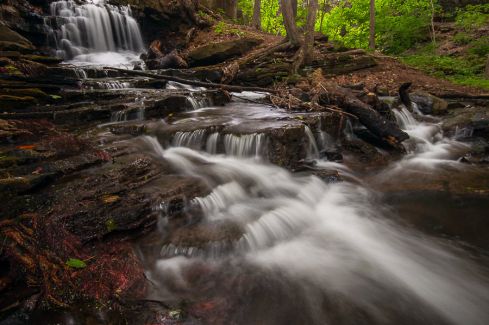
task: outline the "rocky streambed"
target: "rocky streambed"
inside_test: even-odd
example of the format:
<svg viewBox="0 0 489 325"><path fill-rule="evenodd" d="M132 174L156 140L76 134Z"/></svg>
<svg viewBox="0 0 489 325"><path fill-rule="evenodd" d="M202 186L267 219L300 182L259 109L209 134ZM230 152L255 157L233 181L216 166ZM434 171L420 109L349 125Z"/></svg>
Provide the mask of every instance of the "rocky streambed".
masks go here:
<svg viewBox="0 0 489 325"><path fill-rule="evenodd" d="M422 115L391 106L399 114L398 122L412 137L406 145L408 153L403 155L371 145L358 124L334 112L291 112L272 106L261 93L230 93L129 76L116 70L54 67L36 80L8 80L11 91L26 91L47 94L29 105L4 107L2 114L1 192L2 196L2 310L7 324L23 321L50 323L87 322L90 318L103 323L129 322L133 324L214 323L253 323L260 320L280 325L282 316L295 322L316 322L315 317L356 322L357 318L346 317L341 308L353 308L374 323L380 322L375 315L348 298L334 302L327 290L304 290L302 276L312 276L320 266L315 264L291 274L280 276L283 261L280 254L303 254L309 264L314 246L294 246L294 242L329 218L347 218L350 213L342 208L357 206L436 237L458 241L479 260L471 268L482 274L473 280L466 269L456 267L453 275L440 273L444 258L432 255L434 270L440 290L456 290L464 298L464 306L474 312L474 325L486 319L482 309L470 303L470 294L463 289L472 281L485 288L484 266L487 243L483 230L488 226L484 214L488 200L487 137L484 101L447 103L442 118ZM414 298L393 307L381 301L379 309L405 324L419 318L400 312L400 306L423 306ZM348 246L370 233L355 229L364 217L354 211L357 226L344 224L345 236L357 232ZM403 244L396 251L422 273L428 272ZM440 305L441 314L426 308L422 316L442 322L453 316ZM291 309L290 288L302 287L301 304ZM373 269L401 277L400 270L386 269L372 256ZM455 274L469 281L451 289L445 280ZM316 315L307 299L314 295L325 307ZM464 263L465 255L447 246L445 250ZM398 233L398 228L375 223L370 226ZM382 233L380 248L394 240ZM374 252L355 252L355 261ZM259 307L262 303L272 311L267 317ZM400 294L388 286L381 290L386 294ZM481 304L487 302L483 292L476 292ZM316 240L332 235L324 229ZM328 207L321 204L323 195L331 201ZM316 207L314 211L301 208L306 203ZM413 286L418 280L409 278L408 283ZM403 235L401 242L414 240ZM437 245L430 238L427 245ZM326 282L327 274L318 277Z"/></svg>
<svg viewBox="0 0 489 325"><path fill-rule="evenodd" d="M0 5L0 230L0 324L478 324L489 322L487 212L489 197L488 96L444 85L433 94L438 80L410 71L360 50L349 50L327 42L324 36L316 35L316 59L298 75L290 75L291 52L287 50L258 55L279 38L245 29L243 36L214 34L204 17L213 13L196 14L194 2L138 1L82 2L7 1ZM268 92L232 91L274 85ZM412 79L414 91L409 92L404 73ZM98 20L105 28L93 28ZM142 40L151 41L146 51Z"/></svg>

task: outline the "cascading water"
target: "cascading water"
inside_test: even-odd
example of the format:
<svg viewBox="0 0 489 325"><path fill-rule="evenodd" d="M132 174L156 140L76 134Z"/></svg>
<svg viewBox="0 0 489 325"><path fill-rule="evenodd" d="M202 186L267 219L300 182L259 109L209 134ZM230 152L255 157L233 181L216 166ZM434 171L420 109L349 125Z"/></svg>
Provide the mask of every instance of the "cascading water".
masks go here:
<svg viewBox="0 0 489 325"><path fill-rule="evenodd" d="M405 144L408 154L405 158L393 166L392 171L415 169L423 168L424 169L431 169L442 164L454 167L460 167L460 165L455 159L461 155L468 147L458 141L444 137L440 125L436 123L418 122L415 117L406 107L403 106L398 109L392 110L400 127L411 137Z"/></svg>
<svg viewBox="0 0 489 325"><path fill-rule="evenodd" d="M149 268L148 275L157 285L156 298L176 302L186 299L219 305L215 317L225 324L457 324L483 325L489 322L489 271L465 257L466 253L446 242L433 239L392 222L391 210L380 205L380 196L344 165L318 159L318 151L331 145L331 138L305 127L305 141L308 157L317 161L316 168L339 170L345 177L343 182L327 183L315 176L300 176L258 159L249 159L264 140L254 135L242 136L196 133L182 134L177 142L185 147L163 149L155 138L144 137L144 141L161 157L182 173L200 178L212 188L211 193L188 202L187 217L191 220L198 220L204 229L217 224L233 224L239 231L232 236L202 243L197 232L195 240L165 242L156 263ZM450 158L462 144L444 137L437 123L420 122L405 108L393 111L400 125L411 137L407 156L380 173L379 177L401 178L402 173L392 177L392 172L407 167L420 170L444 163L451 165L460 164ZM216 155L219 141L224 141L227 155ZM205 149L208 153L194 151L190 142L197 137L199 150ZM167 215L162 211L162 221Z"/></svg>
<svg viewBox="0 0 489 325"><path fill-rule="evenodd" d="M137 61L139 55L145 49L138 24L133 17L129 6L115 6L108 4L103 0L93 1L80 4L71 0L51 2L51 17L46 18L46 25L52 37L57 55L73 64L119 65Z"/></svg>
<svg viewBox="0 0 489 325"><path fill-rule="evenodd" d="M191 148L195 150L204 150L211 154L218 154L218 148L221 140L221 138L225 154L240 157L252 157L266 159L267 155L267 138L265 134L258 133L237 135L231 134L226 134L222 136L217 132L208 135L206 129L198 129L198 130L186 132L179 132L175 133L172 143L174 146Z"/></svg>
<svg viewBox="0 0 489 325"><path fill-rule="evenodd" d="M225 296L236 318L224 319L222 323L255 324L247 315L252 315L265 324L283 324L282 319L287 319L290 324L415 324L487 324L489 317L489 279L484 271L468 260L461 257L461 253L444 243L434 241L391 222L384 216L387 212L376 206L376 195L365 187L346 182L328 184L313 176L295 176L276 166L264 164L258 160L221 156L212 156L185 148L172 148L164 150L154 138L146 137L146 141L167 161L184 174L202 177L207 184L213 184L214 188L209 195L195 199L192 203L203 216L202 223L227 222L236 224L242 231L232 242L219 242L201 247L170 245L163 246L161 257L149 274L169 295L183 295L189 297ZM269 281L260 290L260 297L271 295L270 301L282 301L278 304L271 303L264 310L248 296L253 296L253 282L260 278ZM223 276L227 279L226 288L232 287L237 299L216 282L209 291L209 281ZM202 263L212 270L196 279L191 270L193 267L202 268ZM283 297L295 287L293 297ZM179 284L177 291L172 291L176 280ZM236 305L232 305L233 298L237 300Z"/></svg>

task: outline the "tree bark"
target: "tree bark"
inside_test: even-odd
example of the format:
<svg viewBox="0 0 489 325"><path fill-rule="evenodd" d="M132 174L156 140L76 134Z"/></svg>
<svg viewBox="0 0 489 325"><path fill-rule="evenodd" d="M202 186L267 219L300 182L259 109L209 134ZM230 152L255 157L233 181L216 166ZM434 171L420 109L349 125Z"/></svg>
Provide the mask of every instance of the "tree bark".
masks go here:
<svg viewBox="0 0 489 325"><path fill-rule="evenodd" d="M225 11L227 16L232 19L235 20L237 19L237 4L238 0L228 0L226 5Z"/></svg>
<svg viewBox="0 0 489 325"><path fill-rule="evenodd" d="M304 53L304 59L305 63L310 63L313 57L314 41L314 36L316 19L318 7L318 0L309 0L309 5L307 18L305 38L304 47L305 48Z"/></svg>
<svg viewBox="0 0 489 325"><path fill-rule="evenodd" d="M370 0L370 28L369 43L369 47L371 50L375 50L375 0Z"/></svg>
<svg viewBox="0 0 489 325"><path fill-rule="evenodd" d="M292 10L294 21L294 23L297 16L298 10L298 0L291 0Z"/></svg>
<svg viewBox="0 0 489 325"><path fill-rule="evenodd" d="M252 24L255 29L260 30L261 30L261 0L255 0L254 4L253 15L253 20Z"/></svg>
<svg viewBox="0 0 489 325"><path fill-rule="evenodd" d="M293 14L293 8L292 10L291 0L280 0L282 15L283 15L285 30L286 28L287 38L292 46L301 46L301 40L295 21Z"/></svg>
<svg viewBox="0 0 489 325"><path fill-rule="evenodd" d="M485 78L488 79L489 79L489 57L488 55L485 67Z"/></svg>

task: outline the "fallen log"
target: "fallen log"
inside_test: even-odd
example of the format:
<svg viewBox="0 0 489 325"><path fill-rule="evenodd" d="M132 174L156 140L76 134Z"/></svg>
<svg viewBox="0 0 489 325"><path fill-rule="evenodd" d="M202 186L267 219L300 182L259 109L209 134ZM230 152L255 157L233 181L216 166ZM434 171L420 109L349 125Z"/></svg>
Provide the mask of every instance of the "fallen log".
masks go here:
<svg viewBox="0 0 489 325"><path fill-rule="evenodd" d="M277 91L273 89L268 88L256 87L238 86L225 84L206 82L198 81L194 80L190 80L178 77L164 75L160 75L156 74L139 71L123 69L119 68L111 68L107 67L106 69L110 69L120 71L130 75L139 76L149 77L151 78L177 82L184 84L200 87L213 88L219 88L225 90L234 92L253 91L258 92L277 93Z"/></svg>
<svg viewBox="0 0 489 325"><path fill-rule="evenodd" d="M318 100L321 105L336 105L345 111L357 117L360 123L364 125L370 132L381 140L385 141L392 146L396 148L400 148L400 143L409 138L408 134L400 129L396 122L387 120L378 112L365 103L360 100L353 95L350 90L333 84L321 84L323 91L318 94Z"/></svg>

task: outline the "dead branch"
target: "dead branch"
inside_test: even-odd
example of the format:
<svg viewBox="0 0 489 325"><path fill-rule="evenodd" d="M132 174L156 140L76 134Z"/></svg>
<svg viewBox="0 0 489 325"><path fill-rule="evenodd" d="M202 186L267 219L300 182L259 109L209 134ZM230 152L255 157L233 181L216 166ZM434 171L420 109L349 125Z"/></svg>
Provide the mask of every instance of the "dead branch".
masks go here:
<svg viewBox="0 0 489 325"><path fill-rule="evenodd" d="M268 88L254 87L238 86L223 84L190 80L178 77L164 75L160 75L156 74L139 71L131 70L116 68L111 68L107 67L106 69L110 69L120 71L130 75L141 76L157 79L178 82L184 84L200 87L213 88L219 88L225 90L234 92L253 91L272 93L276 93L277 91L273 89Z"/></svg>

